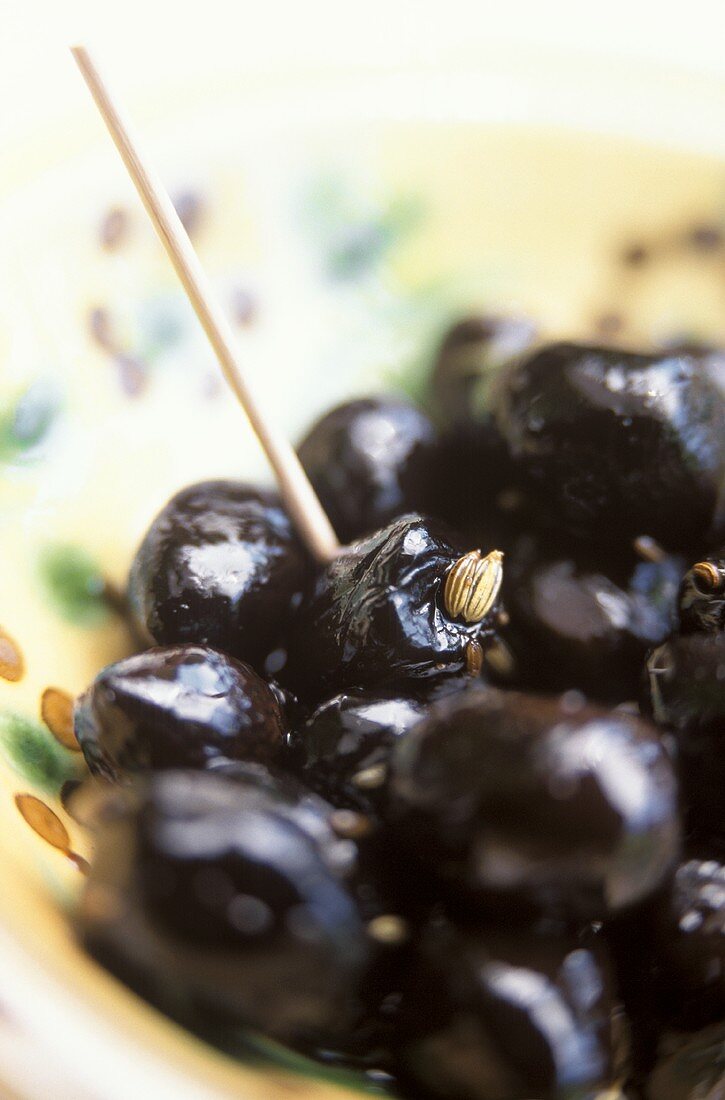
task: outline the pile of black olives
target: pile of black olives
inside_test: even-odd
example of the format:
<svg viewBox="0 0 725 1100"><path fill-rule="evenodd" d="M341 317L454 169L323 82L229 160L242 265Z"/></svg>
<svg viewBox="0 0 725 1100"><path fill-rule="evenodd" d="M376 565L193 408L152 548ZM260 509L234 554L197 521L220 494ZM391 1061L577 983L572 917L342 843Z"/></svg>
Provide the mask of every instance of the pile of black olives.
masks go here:
<svg viewBox="0 0 725 1100"><path fill-rule="evenodd" d="M542 345L528 321L482 316L460 320L441 341L425 409L397 396L355 400L335 408L310 429L298 452L344 546L324 567L311 560L274 493L230 480L198 484L179 492L153 521L131 567L128 601L138 629L152 647L103 670L76 704L76 728L94 786L95 854L77 924L84 944L113 972L174 1018L215 1039L257 1031L326 1063L352 1067L389 1094L436 1100L697 1100L725 1096L725 400L722 358L685 352L640 354L566 343Z"/></svg>

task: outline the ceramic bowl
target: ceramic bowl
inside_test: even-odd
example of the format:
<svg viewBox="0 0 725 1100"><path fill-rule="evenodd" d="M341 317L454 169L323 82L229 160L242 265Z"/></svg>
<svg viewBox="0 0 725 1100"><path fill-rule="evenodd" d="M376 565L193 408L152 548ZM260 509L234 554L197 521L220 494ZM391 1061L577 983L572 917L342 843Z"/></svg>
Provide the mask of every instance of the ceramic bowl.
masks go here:
<svg viewBox="0 0 725 1100"><path fill-rule="evenodd" d="M712 80L590 68L575 63L492 57L442 72L389 72L363 78L337 76L192 87L184 97L139 105L147 145L183 213L200 254L234 322L250 376L277 422L295 438L316 413L347 394L396 387L423 398L434 343L449 320L470 309L518 311L533 316L547 333L643 343L682 336L725 342L721 305L723 256L697 244L696 229L721 224L725 183L721 126L722 88ZM30 1094L47 1095L49 1066L57 1095L97 1098L341 1097L366 1083L339 1079L270 1048L239 1059L224 1055L167 1021L88 959L74 940L72 918L89 852L83 831L64 810L63 786L83 772L69 721L69 703L103 665L129 651L132 643L113 603L143 529L174 489L211 475L269 480L264 461L216 366L89 102L70 124L18 151L0 192L0 546L0 963L3 1009L41 1057L24 1057L23 1079ZM624 257L635 246L655 256L645 269Z"/></svg>

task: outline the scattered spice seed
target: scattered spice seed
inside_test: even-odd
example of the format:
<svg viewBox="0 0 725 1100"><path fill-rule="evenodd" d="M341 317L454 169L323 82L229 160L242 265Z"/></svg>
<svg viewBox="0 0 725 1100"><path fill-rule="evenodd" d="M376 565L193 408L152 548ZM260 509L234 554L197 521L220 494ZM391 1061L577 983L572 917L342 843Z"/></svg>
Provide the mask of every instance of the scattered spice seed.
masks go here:
<svg viewBox="0 0 725 1100"><path fill-rule="evenodd" d="M346 839L361 839L372 831L372 822L368 816L351 810L340 809L333 812L330 817L330 824L337 835Z"/></svg>
<svg viewBox="0 0 725 1100"><path fill-rule="evenodd" d="M257 304L255 299L251 292L247 289L242 287L237 287L232 291L231 300L231 309L232 315L236 323L243 327L248 327L252 325L256 319L257 313Z"/></svg>
<svg viewBox="0 0 725 1100"><path fill-rule="evenodd" d="M470 676L475 677L479 676L483 665L483 650L480 644L474 640L470 640L467 644L465 652L466 671Z"/></svg>
<svg viewBox="0 0 725 1100"><path fill-rule="evenodd" d="M719 250L725 242L725 234L721 226L713 223L701 223L692 227L687 235L687 243L698 252L709 253Z"/></svg>
<svg viewBox="0 0 725 1100"><path fill-rule="evenodd" d="M367 790L371 790L376 789L384 785L386 778L386 767L382 764L378 764L362 770L354 775L352 779L353 784L360 789Z"/></svg>
<svg viewBox="0 0 725 1100"><path fill-rule="evenodd" d="M109 311L103 307L95 307L90 310L88 319L89 329L92 338L103 350L114 353L118 350L116 342L113 336L112 325Z"/></svg>
<svg viewBox="0 0 725 1100"><path fill-rule="evenodd" d="M483 557L480 550L473 550L456 561L448 572L444 588L444 603L446 614L451 618L461 618L465 622L471 624L481 622L493 606L500 590L503 576L503 553L495 549Z"/></svg>
<svg viewBox="0 0 725 1100"><path fill-rule="evenodd" d="M109 210L102 220L99 229L99 235L101 246L105 249L111 251L123 244L128 235L129 227L129 219L125 210L118 206Z"/></svg>
<svg viewBox="0 0 725 1100"><path fill-rule="evenodd" d="M695 587L702 593L710 594L722 591L725 586L725 580L719 569L711 562L706 561L696 563L692 568L690 573L695 583Z"/></svg>
<svg viewBox="0 0 725 1100"><path fill-rule="evenodd" d="M122 388L129 397L138 397L146 387L148 379L147 368L141 360L130 354L121 351L114 356L115 363L117 367Z"/></svg>
<svg viewBox="0 0 725 1100"><path fill-rule="evenodd" d="M595 328L597 335L603 338L608 339L614 338L621 333L624 327L624 319L621 314L613 312L608 312L600 316L595 324Z"/></svg>
<svg viewBox="0 0 725 1100"><path fill-rule="evenodd" d="M368 922L367 928L368 935L379 943L392 946L403 944L409 937L409 926L407 921L398 915L386 914L377 917Z"/></svg>
<svg viewBox="0 0 725 1100"><path fill-rule="evenodd" d="M51 687L45 689L41 698L41 718L58 742L71 751L80 751L80 746L75 735L73 714L74 700L68 693L57 688Z"/></svg>
<svg viewBox="0 0 725 1100"><path fill-rule="evenodd" d="M650 251L641 243L632 243L623 250L622 255L622 262L626 265L632 267L638 267L644 265L650 258Z"/></svg>
<svg viewBox="0 0 725 1100"><path fill-rule="evenodd" d="M636 553L645 561L656 563L663 561L666 556L666 552L658 542L650 536L643 535L637 537L633 542L633 547Z"/></svg>
<svg viewBox="0 0 725 1100"><path fill-rule="evenodd" d="M173 200L174 207L187 233L191 238L197 232L203 216L204 204L202 197L199 192L188 189L178 193Z"/></svg>
<svg viewBox="0 0 725 1100"><path fill-rule="evenodd" d="M54 847L68 853L70 846L70 838L67 830L58 816L41 800L32 794L22 793L15 795L15 803L20 813L31 828L42 838Z"/></svg>
<svg viewBox="0 0 725 1100"><path fill-rule="evenodd" d="M515 661L510 649L500 638L485 652L485 661L494 672L504 677L509 677L513 675L515 671Z"/></svg>
<svg viewBox="0 0 725 1100"><path fill-rule="evenodd" d="M18 645L12 637L0 627L0 677L11 682L17 682L22 679L25 669L24 658Z"/></svg>

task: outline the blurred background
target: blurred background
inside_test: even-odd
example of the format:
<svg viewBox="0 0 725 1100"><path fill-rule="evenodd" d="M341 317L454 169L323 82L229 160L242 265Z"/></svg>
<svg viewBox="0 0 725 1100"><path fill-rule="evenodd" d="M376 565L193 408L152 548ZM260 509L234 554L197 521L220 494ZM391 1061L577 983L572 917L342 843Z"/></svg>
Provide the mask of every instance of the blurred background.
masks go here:
<svg viewBox="0 0 725 1100"><path fill-rule="evenodd" d="M694 0L685 7L646 0L613 0L605 5L558 0L546 4L525 0L505 4L471 0L370 0L365 5L329 0L268 0L264 4L211 0L201 5L184 5L173 0L128 0L119 6L104 0L3 0L0 45L0 86L4 95L0 123L2 137L22 134L31 122L46 124L82 103L83 92L63 48L70 41L84 39L98 48L130 91L163 86L167 80L184 81L209 70L211 60L220 80L223 74L328 67L339 69L420 64L458 64L483 52L514 48L535 57L544 51L576 56L585 64L610 63L614 80L621 65L635 62L708 76L721 76L725 71L725 10L719 0Z"/></svg>

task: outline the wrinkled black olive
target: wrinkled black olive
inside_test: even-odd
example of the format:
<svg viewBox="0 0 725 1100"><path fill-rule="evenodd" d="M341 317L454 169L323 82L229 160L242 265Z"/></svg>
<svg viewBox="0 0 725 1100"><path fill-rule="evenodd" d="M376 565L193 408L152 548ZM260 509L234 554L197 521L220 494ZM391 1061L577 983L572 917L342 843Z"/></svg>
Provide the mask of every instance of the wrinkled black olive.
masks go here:
<svg viewBox="0 0 725 1100"><path fill-rule="evenodd" d="M661 540L667 548L701 550L705 541L725 529L725 495L721 492L725 473L725 400L715 367L708 359L677 353L646 355L570 343L551 344L505 369L497 378L493 403L497 424L528 481L546 495L561 525L600 543L646 534Z"/></svg>
<svg viewBox="0 0 725 1100"><path fill-rule="evenodd" d="M383 527L402 514L414 511L427 511L435 498L434 487L438 475L437 436L432 423L422 411L405 399L386 396L349 401L330 411L313 426L298 448L299 457L340 539L347 542Z"/></svg>
<svg viewBox="0 0 725 1100"><path fill-rule="evenodd" d="M657 722L670 728L676 737L678 765L689 831L700 838L725 844L725 682L725 633L697 634L682 636L675 635L649 655L647 662L647 697L644 702Z"/></svg>
<svg viewBox="0 0 725 1100"><path fill-rule="evenodd" d="M76 734L91 772L113 779L145 769L206 767L217 758L242 759L271 762L281 749L286 730L285 719L274 691L251 667L205 646L186 645L156 648L122 660L103 669L76 704L75 721Z"/></svg>
<svg viewBox="0 0 725 1100"><path fill-rule="evenodd" d="M447 615L442 592L448 572L465 551L454 547L445 526L417 515L402 517L381 531L348 547L321 572L309 596L303 601L291 631L287 664L279 676L301 698L315 703L339 691L426 679L458 673L466 669L466 652L470 642L484 643L492 635L496 606L495 602L482 621L470 624Z"/></svg>
<svg viewBox="0 0 725 1100"><path fill-rule="evenodd" d="M389 811L399 839L411 855L485 909L495 906L517 916L544 910L551 916L602 919L650 895L672 869L679 851L677 786L672 767L653 725L625 713L585 705L581 697L548 698L490 689L469 697L451 697L438 702L429 716L398 741L393 752Z"/></svg>
<svg viewBox="0 0 725 1100"><path fill-rule="evenodd" d="M445 335L439 348L431 378L431 398L434 411L444 425L458 427L487 423L491 381L503 364L531 346L536 337L536 327L532 321L524 318L481 314L468 317L454 324Z"/></svg>
<svg viewBox="0 0 725 1100"><path fill-rule="evenodd" d="M425 683L418 690L382 689L341 693L321 704L302 727L291 736L290 745L306 782L334 804L368 814L379 812L386 801L389 759L394 743L427 714L431 705L444 694L479 689L480 680L465 676L447 678L429 688Z"/></svg>
<svg viewBox="0 0 725 1100"><path fill-rule="evenodd" d="M278 645L293 607L307 578L309 561L276 494L231 481L212 481L195 484L177 493L153 521L136 555L129 579L129 600L141 627L159 644L190 642L210 645L261 668L267 653Z"/></svg>
<svg viewBox="0 0 725 1100"><path fill-rule="evenodd" d="M467 1100L592 1100L615 1079L612 1019L614 1005L607 974L597 954L569 939L502 932L464 934L445 927L429 929L424 935L401 1002L398 1058L402 1073L416 1087L413 1096Z"/></svg>
<svg viewBox="0 0 725 1100"><path fill-rule="evenodd" d="M329 825L329 807L288 778L280 782L261 765L234 765L233 771L162 771L137 782L123 811L110 814L97 828L96 853L80 912L80 934L91 953L148 999L187 1022L209 1026L212 1020L251 1026L298 1045L333 1041L355 1027L363 1014L364 986L377 952L356 899L357 847L351 840L337 840Z"/></svg>
<svg viewBox="0 0 725 1100"><path fill-rule="evenodd" d="M677 597L684 560L670 554L657 561L641 561L632 553L605 561L582 545L551 546L545 536L522 536L507 555L502 595L510 623L501 634L516 658L516 684L545 691L582 690L591 698L613 703L638 697L642 664L649 649L665 640L677 623Z"/></svg>
<svg viewBox="0 0 725 1100"><path fill-rule="evenodd" d="M716 554L703 558L688 571L683 579L679 602L680 628L683 633L695 631L718 631L725 630L725 547Z"/></svg>

